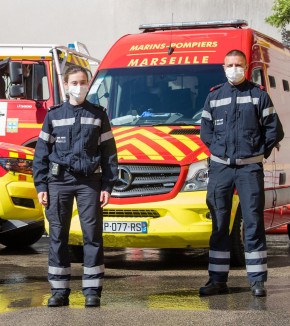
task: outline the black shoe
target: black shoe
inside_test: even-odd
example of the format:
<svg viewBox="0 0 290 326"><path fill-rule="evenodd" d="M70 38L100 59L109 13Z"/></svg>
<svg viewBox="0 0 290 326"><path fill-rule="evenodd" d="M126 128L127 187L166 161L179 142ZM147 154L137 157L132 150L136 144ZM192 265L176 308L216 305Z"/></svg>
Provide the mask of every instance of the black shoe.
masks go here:
<svg viewBox="0 0 290 326"><path fill-rule="evenodd" d="M87 295L85 301L85 307L99 307L100 305L100 297L96 295Z"/></svg>
<svg viewBox="0 0 290 326"><path fill-rule="evenodd" d="M209 280L206 284L205 286L200 288L199 291L200 296L205 296L222 294L229 293L229 290L227 286L226 282L214 282L216 281Z"/></svg>
<svg viewBox="0 0 290 326"><path fill-rule="evenodd" d="M266 290L264 286L264 282L260 281L255 281L257 282L252 282L251 285L251 291L253 295L259 297L263 297L267 295L267 294Z"/></svg>
<svg viewBox="0 0 290 326"><path fill-rule="evenodd" d="M69 305L69 298L68 296L57 293L54 293L48 300L48 307L52 307L67 306Z"/></svg>

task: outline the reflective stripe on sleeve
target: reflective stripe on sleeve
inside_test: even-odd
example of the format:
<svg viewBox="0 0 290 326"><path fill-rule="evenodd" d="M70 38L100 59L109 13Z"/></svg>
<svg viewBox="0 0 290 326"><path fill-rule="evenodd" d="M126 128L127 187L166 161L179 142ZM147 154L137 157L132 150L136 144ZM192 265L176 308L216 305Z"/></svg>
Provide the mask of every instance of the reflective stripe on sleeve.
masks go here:
<svg viewBox="0 0 290 326"><path fill-rule="evenodd" d="M227 98L226 98L218 100L211 100L210 102L210 106L211 108L218 107L230 104L232 99L231 98L231 97Z"/></svg>
<svg viewBox="0 0 290 326"><path fill-rule="evenodd" d="M248 253L250 252L245 252L245 258L248 259L260 259L267 258L267 251L256 251L258 252L254 252Z"/></svg>
<svg viewBox="0 0 290 326"><path fill-rule="evenodd" d="M100 279L96 279L82 280L82 287L85 288L97 288L102 286L103 284L103 280L102 278Z"/></svg>
<svg viewBox="0 0 290 326"><path fill-rule="evenodd" d="M39 139L40 138L47 142L52 143L55 141L55 138L51 135L43 131L41 131L39 135Z"/></svg>
<svg viewBox="0 0 290 326"><path fill-rule="evenodd" d="M275 113L276 112L274 107L269 107L271 108L264 109L263 112L263 118L264 118L270 115Z"/></svg>
<svg viewBox="0 0 290 326"><path fill-rule="evenodd" d="M81 124L93 125L97 126L101 126L101 121L100 119L96 119L91 117L81 117Z"/></svg>
<svg viewBox="0 0 290 326"><path fill-rule="evenodd" d="M84 267L84 274L89 275L96 275L102 273L104 273L105 267L104 269L104 265L99 265L101 266L88 267Z"/></svg>
<svg viewBox="0 0 290 326"><path fill-rule="evenodd" d="M209 250L209 257L215 258L228 259L230 258L230 252L226 252L218 251Z"/></svg>
<svg viewBox="0 0 290 326"><path fill-rule="evenodd" d="M55 127L64 126L73 125L75 122L75 118L68 118L66 119L52 120L52 126Z"/></svg>
<svg viewBox="0 0 290 326"><path fill-rule="evenodd" d="M57 289L68 289L70 284L69 281L63 280L49 280L49 282L52 288Z"/></svg>
<svg viewBox="0 0 290 326"><path fill-rule="evenodd" d="M223 265L214 264L210 263L208 266L208 270L210 271L217 272L228 272L229 270L229 264Z"/></svg>
<svg viewBox="0 0 290 326"><path fill-rule="evenodd" d="M246 265L246 269L248 273L252 273L265 272L267 271L267 264L260 264L256 265Z"/></svg>
<svg viewBox="0 0 290 326"><path fill-rule="evenodd" d="M204 118L208 118L206 119L212 120L212 116L208 111L204 110L203 109L201 117Z"/></svg>
<svg viewBox="0 0 290 326"><path fill-rule="evenodd" d="M103 142L113 138L113 134L112 131L107 131L109 132L106 132L102 134L101 133L100 141Z"/></svg>
<svg viewBox="0 0 290 326"><path fill-rule="evenodd" d="M63 268L59 267L49 266L48 269L48 273L54 275L70 275L71 271L71 267Z"/></svg>

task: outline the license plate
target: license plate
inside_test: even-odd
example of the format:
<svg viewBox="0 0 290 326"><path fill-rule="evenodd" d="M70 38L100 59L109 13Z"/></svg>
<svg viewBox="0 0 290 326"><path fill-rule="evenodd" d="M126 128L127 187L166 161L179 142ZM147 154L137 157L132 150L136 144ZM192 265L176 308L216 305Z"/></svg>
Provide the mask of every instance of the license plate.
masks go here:
<svg viewBox="0 0 290 326"><path fill-rule="evenodd" d="M103 224L103 232L106 233L147 233L147 222L125 222L127 221L120 222L108 221L104 221Z"/></svg>

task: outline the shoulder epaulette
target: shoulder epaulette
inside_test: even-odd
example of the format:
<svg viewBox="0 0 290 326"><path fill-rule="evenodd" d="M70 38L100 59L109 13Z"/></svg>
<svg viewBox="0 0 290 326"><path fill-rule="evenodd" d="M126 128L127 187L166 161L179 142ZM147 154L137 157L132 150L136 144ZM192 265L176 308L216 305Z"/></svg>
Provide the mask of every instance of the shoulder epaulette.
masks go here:
<svg viewBox="0 0 290 326"><path fill-rule="evenodd" d="M48 108L48 111L55 109L59 107L61 107L62 104L59 104L52 106Z"/></svg>
<svg viewBox="0 0 290 326"><path fill-rule="evenodd" d="M214 86L210 88L210 92L211 92L221 87L223 84L219 84L219 85Z"/></svg>

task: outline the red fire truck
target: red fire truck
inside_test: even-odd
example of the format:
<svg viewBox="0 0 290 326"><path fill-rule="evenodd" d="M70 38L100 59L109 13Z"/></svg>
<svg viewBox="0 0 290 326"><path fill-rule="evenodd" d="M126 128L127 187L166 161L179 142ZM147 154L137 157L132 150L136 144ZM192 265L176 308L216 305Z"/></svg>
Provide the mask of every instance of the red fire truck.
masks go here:
<svg viewBox="0 0 290 326"><path fill-rule="evenodd" d="M200 120L202 108L210 87L226 81L222 65L226 53L233 49L241 49L246 55L249 66L247 78L264 86L270 94L284 126L285 138L281 143L280 150L275 149L270 157L264 162L266 198L265 213L265 228L270 229L290 222L290 170L288 113L290 100L290 49L277 41L248 27L246 21L240 20L231 21L196 22L169 24L149 24L140 26L142 33L134 35L125 35L114 44L102 61L91 85L87 99L93 103L99 103L106 108L113 128L118 150L119 170L119 179L114 189L110 203L104 210L104 244L108 247L179 248L208 248L211 231L211 217L206 202L208 150L200 139ZM236 194L233 204L231 218L232 257L234 264L242 264L244 259L242 229L243 219L239 203L239 199ZM75 246L82 245L81 231L75 210L72 222L70 243Z"/></svg>
<svg viewBox="0 0 290 326"><path fill-rule="evenodd" d="M85 45L79 42L74 42L67 46L39 44L0 44L0 141L31 147L34 147L48 107L59 103L66 100L65 92L62 79L63 74L69 65L74 64L82 66L87 69L90 76L92 75L91 65L96 66L99 64L99 60L91 57Z"/></svg>

